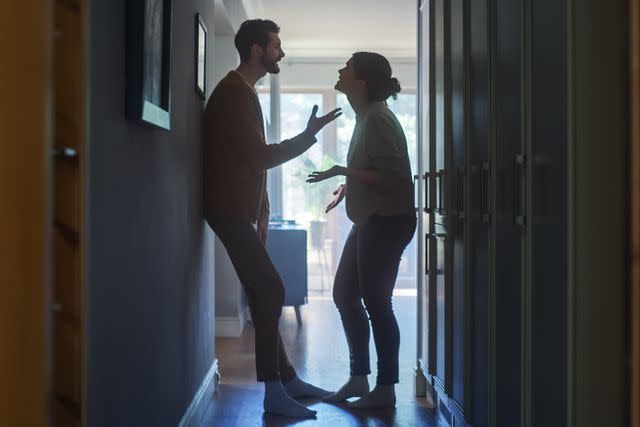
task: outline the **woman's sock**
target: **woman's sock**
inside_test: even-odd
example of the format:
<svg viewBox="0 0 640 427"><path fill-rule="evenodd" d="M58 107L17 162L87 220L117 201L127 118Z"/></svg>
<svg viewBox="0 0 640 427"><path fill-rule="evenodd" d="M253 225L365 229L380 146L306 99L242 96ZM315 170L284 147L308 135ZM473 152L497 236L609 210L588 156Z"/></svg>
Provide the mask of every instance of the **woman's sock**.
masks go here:
<svg viewBox="0 0 640 427"><path fill-rule="evenodd" d="M392 384L388 385L378 385L369 393L360 399L353 402L349 402L348 406L352 408L367 409L390 407L395 406L396 401L395 390L395 386Z"/></svg>
<svg viewBox="0 0 640 427"><path fill-rule="evenodd" d="M367 375L361 376L351 376L347 382L337 391L324 398L323 401L330 403L336 403L344 401L349 398L354 397L360 397L369 392L369 385Z"/></svg>
<svg viewBox="0 0 640 427"><path fill-rule="evenodd" d="M292 379L283 383L284 388L286 392L290 397L295 398L322 398L332 394L333 393L328 391L312 385L303 381L297 376Z"/></svg>
<svg viewBox="0 0 640 427"><path fill-rule="evenodd" d="M287 394L280 380L275 381L269 381L265 382L265 395L263 405L265 412L288 417L301 418L316 417L316 411L307 408L297 402Z"/></svg>

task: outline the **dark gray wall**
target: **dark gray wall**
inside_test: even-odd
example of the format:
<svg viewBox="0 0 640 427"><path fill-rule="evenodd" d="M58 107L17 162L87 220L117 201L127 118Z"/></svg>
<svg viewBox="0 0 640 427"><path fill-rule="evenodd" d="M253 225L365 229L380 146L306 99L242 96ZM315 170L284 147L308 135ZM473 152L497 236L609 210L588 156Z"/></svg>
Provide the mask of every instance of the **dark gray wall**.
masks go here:
<svg viewBox="0 0 640 427"><path fill-rule="evenodd" d="M209 82L213 74L213 2L204 0L181 0L173 2L171 131L150 128L125 119L125 0L91 2L89 53L90 128L88 178L88 330L88 420L90 426L176 426L214 360L214 310L213 237L202 218L201 149L201 115L203 103L194 90L194 13L200 12L209 28Z"/></svg>

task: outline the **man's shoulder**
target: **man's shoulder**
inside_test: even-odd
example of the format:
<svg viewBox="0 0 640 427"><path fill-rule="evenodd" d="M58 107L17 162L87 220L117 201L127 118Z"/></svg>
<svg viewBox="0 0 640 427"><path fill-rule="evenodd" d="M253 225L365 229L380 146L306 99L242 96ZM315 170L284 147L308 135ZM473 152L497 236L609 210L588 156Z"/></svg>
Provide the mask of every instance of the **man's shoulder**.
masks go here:
<svg viewBox="0 0 640 427"><path fill-rule="evenodd" d="M248 85L240 74L234 71L230 71L225 77L221 79L216 88L220 88L231 89L249 93L253 90Z"/></svg>

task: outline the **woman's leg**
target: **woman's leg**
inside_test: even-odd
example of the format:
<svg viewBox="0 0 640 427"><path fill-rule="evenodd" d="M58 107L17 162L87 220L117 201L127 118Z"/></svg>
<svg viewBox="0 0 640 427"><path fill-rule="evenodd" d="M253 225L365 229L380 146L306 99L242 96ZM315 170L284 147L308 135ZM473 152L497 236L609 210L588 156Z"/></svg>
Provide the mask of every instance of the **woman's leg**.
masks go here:
<svg viewBox="0 0 640 427"><path fill-rule="evenodd" d="M345 385L332 395L324 400L328 402L339 402L351 397L361 396L369 391L367 376L370 372L369 355L369 339L370 335L369 322L364 308L362 304L358 282L357 257L357 228L353 227L346 241L336 274L333 289L333 298L340 314L348 345L350 360L350 378Z"/></svg>
<svg viewBox="0 0 640 427"><path fill-rule="evenodd" d="M401 256L415 229L415 221L410 218L388 217L375 217L362 227L358 239L358 262L359 282L365 305L371 321L378 358L377 388L370 395L353 406L364 407L389 406L395 404L395 396L392 386L398 382L398 362L400 339L399 329L392 307L392 296L397 276Z"/></svg>

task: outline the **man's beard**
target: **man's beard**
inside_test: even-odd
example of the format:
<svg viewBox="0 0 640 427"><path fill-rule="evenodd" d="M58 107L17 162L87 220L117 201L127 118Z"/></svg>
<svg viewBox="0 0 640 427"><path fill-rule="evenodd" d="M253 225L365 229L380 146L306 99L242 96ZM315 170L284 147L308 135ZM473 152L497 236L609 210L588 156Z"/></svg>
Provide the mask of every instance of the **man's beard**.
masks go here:
<svg viewBox="0 0 640 427"><path fill-rule="evenodd" d="M261 61L263 66L269 74L278 74L280 71L279 67L276 61L274 60L267 60L265 56L263 56Z"/></svg>

